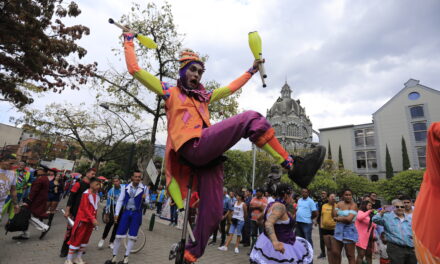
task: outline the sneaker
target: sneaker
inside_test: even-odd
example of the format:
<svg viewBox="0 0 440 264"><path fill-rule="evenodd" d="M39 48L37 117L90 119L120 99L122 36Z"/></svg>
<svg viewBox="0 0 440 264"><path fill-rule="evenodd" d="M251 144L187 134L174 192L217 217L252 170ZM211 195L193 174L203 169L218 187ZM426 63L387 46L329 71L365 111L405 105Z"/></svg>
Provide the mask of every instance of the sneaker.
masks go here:
<svg viewBox="0 0 440 264"><path fill-rule="evenodd" d="M326 258L326 255L321 253L317 258L320 259Z"/></svg>
<svg viewBox="0 0 440 264"><path fill-rule="evenodd" d="M302 188L306 188L310 183L313 179L317 171L321 166L324 160L325 155L326 151L326 148L322 146L318 146L314 148L312 152L307 154L303 157L297 156L292 156L294 161L294 165L292 169L288 173L290 179L292 180Z"/></svg>
<svg viewBox="0 0 440 264"><path fill-rule="evenodd" d="M235 254L239 254L239 249L237 248L234 249Z"/></svg>
<svg viewBox="0 0 440 264"><path fill-rule="evenodd" d="M103 248L105 241L106 240L102 239L98 242L98 248L101 249Z"/></svg>
<svg viewBox="0 0 440 264"><path fill-rule="evenodd" d="M124 256L123 262L122 260L120 263L121 264L128 264L129 263L128 256Z"/></svg>
<svg viewBox="0 0 440 264"><path fill-rule="evenodd" d="M63 263L66 264L74 264L71 260L67 260Z"/></svg>
<svg viewBox="0 0 440 264"><path fill-rule="evenodd" d="M78 264L86 264L86 261L85 263L81 257L77 257L77 258L73 260L73 263Z"/></svg>
<svg viewBox="0 0 440 264"><path fill-rule="evenodd" d="M218 250L222 251L226 251L229 249L225 246L220 246L222 247L218 247Z"/></svg>
<svg viewBox="0 0 440 264"><path fill-rule="evenodd" d="M29 237L22 234L17 236L12 237L12 239L17 240L28 240L29 238Z"/></svg>
<svg viewBox="0 0 440 264"><path fill-rule="evenodd" d="M216 243L217 242L213 240L209 242L208 245L215 245Z"/></svg>
<svg viewBox="0 0 440 264"><path fill-rule="evenodd" d="M109 246L109 248L113 249L114 248L114 244L112 243L110 243Z"/></svg>

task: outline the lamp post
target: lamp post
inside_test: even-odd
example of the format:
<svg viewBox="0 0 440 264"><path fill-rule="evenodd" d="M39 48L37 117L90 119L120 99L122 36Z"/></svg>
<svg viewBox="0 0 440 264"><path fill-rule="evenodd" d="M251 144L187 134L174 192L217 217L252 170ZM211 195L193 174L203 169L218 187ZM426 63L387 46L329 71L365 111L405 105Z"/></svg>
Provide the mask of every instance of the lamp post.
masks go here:
<svg viewBox="0 0 440 264"><path fill-rule="evenodd" d="M252 144L253 158L252 175L252 191L254 191L255 176L256 164L256 149L255 144Z"/></svg>
<svg viewBox="0 0 440 264"><path fill-rule="evenodd" d="M116 112L110 109L109 105L105 104L106 103L101 103L99 106L112 113L119 117L127 126L129 128L130 132L132 135L135 142L132 143L129 155L128 163L126 167L126 174L125 178L127 181L130 177L130 170L132 163L133 158L135 150L136 141L136 137L134 132L129 124Z"/></svg>

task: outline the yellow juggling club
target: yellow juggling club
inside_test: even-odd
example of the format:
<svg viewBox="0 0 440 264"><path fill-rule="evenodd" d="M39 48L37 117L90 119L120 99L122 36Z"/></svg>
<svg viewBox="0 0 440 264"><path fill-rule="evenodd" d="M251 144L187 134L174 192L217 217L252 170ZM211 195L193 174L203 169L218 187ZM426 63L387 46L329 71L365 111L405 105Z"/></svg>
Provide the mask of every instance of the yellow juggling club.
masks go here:
<svg viewBox="0 0 440 264"><path fill-rule="evenodd" d="M262 42L260 37L257 31L253 31L255 32L250 32L248 35L249 46L252 52L255 59L258 60L264 59L262 57ZM264 67L264 63L260 63L262 64L259 64L259 70L263 85L263 88L267 86L264 79L267 78Z"/></svg>
<svg viewBox="0 0 440 264"><path fill-rule="evenodd" d="M128 28L116 22L111 18L107 21L109 21L109 23L114 25L125 31L134 33L136 37L142 45L148 48L152 49L156 49L157 47L157 45L152 39L145 36L141 34L133 32Z"/></svg>

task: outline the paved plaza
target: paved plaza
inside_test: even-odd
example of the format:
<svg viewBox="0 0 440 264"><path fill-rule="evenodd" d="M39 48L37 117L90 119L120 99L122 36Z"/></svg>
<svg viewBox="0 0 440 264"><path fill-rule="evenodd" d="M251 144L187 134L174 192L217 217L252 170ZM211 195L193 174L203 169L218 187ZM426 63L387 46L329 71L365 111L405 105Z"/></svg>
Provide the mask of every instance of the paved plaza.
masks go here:
<svg viewBox="0 0 440 264"><path fill-rule="evenodd" d="M59 211L54 220L52 228L43 240L38 239L40 232L30 226L31 238L24 242L18 242L10 239L19 233L10 233L6 235L1 232L0 239L0 264L62 264L65 259L59 257L59 251L63 238L66 225L64 218ZM147 236L147 243L143 250L136 254L130 255L130 263L134 264L155 263L175 263L168 260L168 256L170 245L178 241L180 236L180 230L173 227L169 227L166 221L162 220L157 220L153 232L147 231L149 218L151 212L150 210L144 218L144 223L142 227ZM234 264L249 263L247 253L249 248L240 247L240 254L235 254L231 245L229 251L225 252L217 250L218 246L208 246L204 256L198 263L203 264L216 264L229 263ZM111 255L111 251L107 246L101 250L96 247L103 230L102 222L98 231L94 231L87 252L83 258L89 264L103 264ZM315 245L318 245L317 231L315 228L313 232ZM325 260L315 260L314 263L322 264L328 262ZM315 251L315 258L320 253ZM4 220L1 229L4 230ZM59 204L65 205L64 201Z"/></svg>

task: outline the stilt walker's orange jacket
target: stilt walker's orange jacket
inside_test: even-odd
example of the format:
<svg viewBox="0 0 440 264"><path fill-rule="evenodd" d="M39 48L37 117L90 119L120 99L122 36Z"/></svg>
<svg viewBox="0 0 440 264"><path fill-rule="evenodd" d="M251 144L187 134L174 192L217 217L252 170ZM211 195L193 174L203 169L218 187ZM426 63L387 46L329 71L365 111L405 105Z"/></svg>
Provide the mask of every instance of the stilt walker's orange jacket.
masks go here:
<svg viewBox="0 0 440 264"><path fill-rule="evenodd" d="M414 236L413 238L418 262L424 264L431 264L440 263L440 209L439 211L440 203L440 122L436 122L431 125L428 134L428 142L426 151L427 167L417 200L416 199L415 208L413 214L413 221L412 225Z"/></svg>

